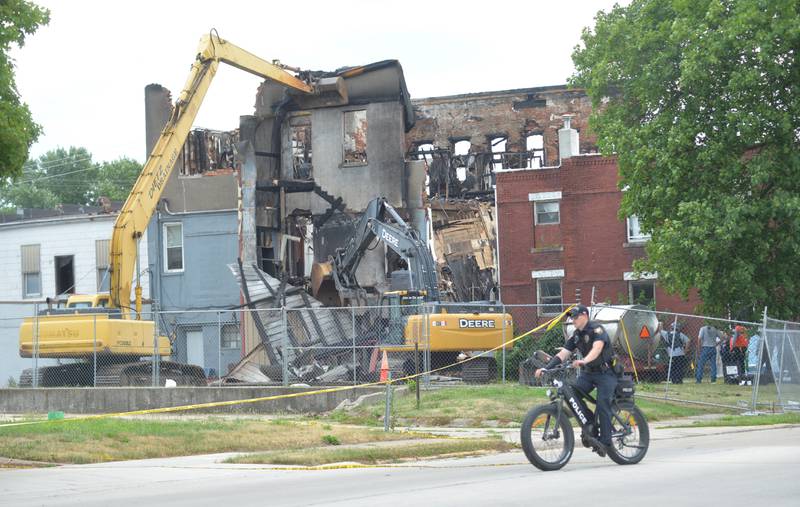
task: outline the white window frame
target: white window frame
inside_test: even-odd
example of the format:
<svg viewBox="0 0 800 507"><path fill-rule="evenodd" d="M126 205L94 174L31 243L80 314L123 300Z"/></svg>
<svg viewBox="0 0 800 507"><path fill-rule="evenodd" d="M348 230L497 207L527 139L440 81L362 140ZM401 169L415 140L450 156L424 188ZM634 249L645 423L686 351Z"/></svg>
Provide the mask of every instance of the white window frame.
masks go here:
<svg viewBox="0 0 800 507"><path fill-rule="evenodd" d="M653 294L652 303L654 307L656 304L656 279L648 277L643 277L641 278L628 280L629 304L640 304L634 300L634 284L648 283L652 284L653 290Z"/></svg>
<svg viewBox="0 0 800 507"><path fill-rule="evenodd" d="M229 324L223 324L220 329L221 333L220 340L220 348L224 350L240 350L242 346L242 341L241 332L237 325L228 323ZM236 333L237 337L236 344L232 346L227 345L223 339L224 337L224 330L234 329Z"/></svg>
<svg viewBox="0 0 800 507"><path fill-rule="evenodd" d="M560 307L563 308L564 303L563 296L563 277L549 277L547 278L536 278L537 303L539 311L539 315L556 315L560 314L562 310L551 311L540 305L551 305L551 303L542 303L542 297L541 282L547 282L558 281L561 293L560 299L561 299Z"/></svg>
<svg viewBox="0 0 800 507"><path fill-rule="evenodd" d="M635 214L627 217L626 222L626 233L629 243L643 243L648 241L652 238L650 234L642 233L638 218ZM634 222L638 234L632 234L632 225Z"/></svg>
<svg viewBox="0 0 800 507"><path fill-rule="evenodd" d="M41 244L27 244L20 246L21 257L25 255L24 251L25 247L37 247L39 252L38 267L38 271L30 271L26 272L24 268L24 259L21 258L21 271L22 285L21 290L23 299L31 299L43 296L42 295L42 289L43 285L41 263ZM34 274L38 276L38 292L27 293L27 280L29 275L34 275Z"/></svg>
<svg viewBox="0 0 800 507"><path fill-rule="evenodd" d="M185 269L185 265L183 223L181 222L167 222L162 225L163 227L162 231L163 235L163 248L162 252L163 256L163 269L164 273L182 273ZM181 249L181 268L177 269L169 269L168 265L169 261L168 256L168 234L167 229L171 227L176 227L176 226L180 227Z"/></svg>
<svg viewBox="0 0 800 507"><path fill-rule="evenodd" d="M534 201L534 225L560 225L560 200L546 200L544 201ZM557 206L556 214L557 212L557 217L556 221L552 222L540 222L539 217L539 211L538 206L544 204L550 204L554 202ZM553 213L551 212L542 212L545 213Z"/></svg>
<svg viewBox="0 0 800 507"><path fill-rule="evenodd" d="M22 273L22 285L23 299L31 299L43 296L42 295L42 275L41 270L37 272ZM30 275L38 275L39 278L38 283L39 291L36 293L27 293L27 277Z"/></svg>

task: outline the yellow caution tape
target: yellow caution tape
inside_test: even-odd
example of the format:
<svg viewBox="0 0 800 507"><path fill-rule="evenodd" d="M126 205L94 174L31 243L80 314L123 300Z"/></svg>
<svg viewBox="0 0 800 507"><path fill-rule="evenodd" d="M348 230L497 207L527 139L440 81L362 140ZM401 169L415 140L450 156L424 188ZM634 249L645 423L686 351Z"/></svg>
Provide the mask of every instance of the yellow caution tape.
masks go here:
<svg viewBox="0 0 800 507"><path fill-rule="evenodd" d="M621 318L620 323L623 331L623 335L625 339L635 378L637 383L639 382L638 374L636 368L635 361L632 354L632 350L630 346L628 337L625 324Z"/></svg>
<svg viewBox="0 0 800 507"><path fill-rule="evenodd" d="M367 387L385 385L416 378L460 365L489 353L494 352L525 337L546 327L553 326L565 316L574 305L573 305L554 318L494 348L487 350L479 356L471 356L449 365L423 372L394 379L363 384L356 386L342 386L302 392L276 395L245 399L211 402L196 404L121 412L90 415L54 420L44 420L28 421L0 424L0 428L48 423L63 423L69 421L84 421L129 416L177 412L263 402L268 401L301 397L350 390L359 387Z"/></svg>

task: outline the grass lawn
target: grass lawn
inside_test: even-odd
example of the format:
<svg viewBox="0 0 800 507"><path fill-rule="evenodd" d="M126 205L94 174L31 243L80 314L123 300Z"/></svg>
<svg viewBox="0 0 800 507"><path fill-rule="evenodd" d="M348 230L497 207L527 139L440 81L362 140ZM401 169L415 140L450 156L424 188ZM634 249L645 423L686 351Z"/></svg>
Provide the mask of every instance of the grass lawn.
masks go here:
<svg viewBox="0 0 800 507"><path fill-rule="evenodd" d="M314 466L332 463L351 462L370 464L393 462L405 459L415 459L435 456L452 455L464 456L480 454L490 451L509 451L517 447L498 438L482 438L480 439L437 439L426 442L400 445L348 448L339 448L331 447L279 452L277 451L239 456L226 460L227 463L300 465Z"/></svg>
<svg viewBox="0 0 800 507"><path fill-rule="evenodd" d="M483 386L453 386L422 392L420 408L416 409L416 401L413 394L396 398L393 407L393 416L398 425L441 426L451 425L455 421L464 426L490 426L521 422L528 410L534 406L547 401L544 388L522 386L517 384L508 383ZM735 405L734 400L742 399L749 400L750 391L746 388L716 384L684 384L670 387L670 396L701 401L715 401ZM635 402L643 410L650 421L666 420L703 414L726 412L718 407L682 404L638 397ZM335 411L328 416L330 420L343 423L372 426L383 425L384 405L371 405L348 411ZM663 393L664 384L643 384L637 387L637 391L654 396Z"/></svg>
<svg viewBox="0 0 800 507"><path fill-rule="evenodd" d="M247 419L225 420L210 418L199 420L184 420L105 419L85 421L65 421L4 428L0 428L0 457L58 463L86 463L177 456L234 451L283 451L338 444L350 444L426 437L414 434L397 432L386 433L367 428L357 428L326 423L321 421L259 420Z"/></svg>

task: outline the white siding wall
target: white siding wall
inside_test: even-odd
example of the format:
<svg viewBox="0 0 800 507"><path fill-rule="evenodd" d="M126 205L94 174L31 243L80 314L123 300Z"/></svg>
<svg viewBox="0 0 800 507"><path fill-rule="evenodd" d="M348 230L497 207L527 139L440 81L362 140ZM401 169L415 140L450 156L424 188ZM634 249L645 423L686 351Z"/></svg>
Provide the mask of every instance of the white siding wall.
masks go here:
<svg viewBox="0 0 800 507"><path fill-rule="evenodd" d="M39 221L0 225L0 301L15 301L22 300L21 246L28 244L41 244L40 256L42 288L42 298L56 295L54 257L62 255L74 255L75 293L88 294L97 293L97 272L95 248L95 240L110 239L112 234L115 216L94 216L90 219L82 217L78 219L67 217L59 220ZM148 265L147 254L147 239L145 234L140 243L141 269L146 270ZM149 276L143 272L142 277L143 296L149 298Z"/></svg>

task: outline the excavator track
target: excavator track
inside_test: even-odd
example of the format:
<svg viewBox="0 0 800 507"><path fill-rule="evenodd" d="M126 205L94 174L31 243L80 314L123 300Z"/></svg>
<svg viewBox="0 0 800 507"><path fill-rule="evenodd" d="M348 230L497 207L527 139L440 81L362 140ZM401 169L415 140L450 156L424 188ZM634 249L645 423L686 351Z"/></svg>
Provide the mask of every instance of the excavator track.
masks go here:
<svg viewBox="0 0 800 507"><path fill-rule="evenodd" d="M497 375L497 365L495 359L491 357L478 357L462 364L462 378L465 383L477 383L482 384L489 383L496 379Z"/></svg>
<svg viewBox="0 0 800 507"><path fill-rule="evenodd" d="M146 362L133 362L127 363L97 364L96 385L93 381L93 368L91 363L76 363L38 368L37 372L38 380L38 387L90 387L94 385L98 387L147 387L152 386L152 363ZM163 386L167 379L173 379L178 386L203 386L207 385L205 373L199 366L183 364L169 361L160 361L159 366L159 385ZM26 369L21 373L18 385L22 387L33 387L34 369Z"/></svg>

